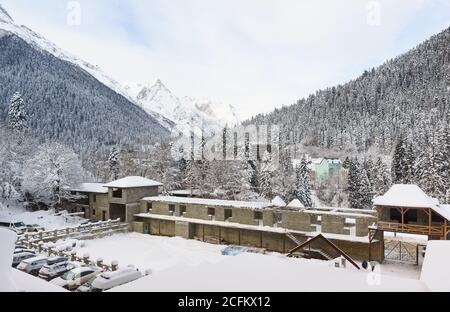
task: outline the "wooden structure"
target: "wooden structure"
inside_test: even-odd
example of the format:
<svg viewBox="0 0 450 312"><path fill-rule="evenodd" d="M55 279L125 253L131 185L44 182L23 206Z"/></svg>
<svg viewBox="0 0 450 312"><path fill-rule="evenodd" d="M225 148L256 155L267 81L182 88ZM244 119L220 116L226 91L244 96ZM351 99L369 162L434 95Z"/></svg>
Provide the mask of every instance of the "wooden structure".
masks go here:
<svg viewBox="0 0 450 312"><path fill-rule="evenodd" d="M438 201L429 197L416 185L394 185L385 195L375 199L374 204L375 209L378 215L377 230L387 232L414 234L425 235L434 240L445 240L449 239L450 229L449 225L450 215L450 207L439 205Z"/></svg>
<svg viewBox="0 0 450 312"><path fill-rule="evenodd" d="M339 257L343 257L359 270L361 269L356 262L349 256L343 251L329 240L321 234L320 234L315 237L308 240L305 243L301 244L290 251L288 255L289 257L293 257L297 252L304 250L309 253L313 252L319 254L328 260L332 260ZM335 255L331 256L329 252L334 252ZM316 246L312 245L316 242Z"/></svg>

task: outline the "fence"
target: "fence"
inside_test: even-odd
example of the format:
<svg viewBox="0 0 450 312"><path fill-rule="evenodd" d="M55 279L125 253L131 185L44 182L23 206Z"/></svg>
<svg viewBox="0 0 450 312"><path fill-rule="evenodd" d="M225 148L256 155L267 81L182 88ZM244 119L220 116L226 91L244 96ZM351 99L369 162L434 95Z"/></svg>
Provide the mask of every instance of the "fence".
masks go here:
<svg viewBox="0 0 450 312"><path fill-rule="evenodd" d="M18 244L23 245L32 250L36 251L40 254L47 254L49 257L56 256L66 257L73 261L81 262L85 265L93 265L108 271L116 271L119 265L117 261L112 261L110 265L104 263L102 258L99 258L94 261L90 258L89 254L85 254L81 257L77 255L75 251L68 252L63 250L59 250L55 247L45 246L45 243L51 242L55 242L61 239L76 238L90 239L97 238L119 232L128 231L130 225L121 223L120 218L116 220L100 221L101 222L94 223L52 231L43 231L35 233L26 233L18 237Z"/></svg>

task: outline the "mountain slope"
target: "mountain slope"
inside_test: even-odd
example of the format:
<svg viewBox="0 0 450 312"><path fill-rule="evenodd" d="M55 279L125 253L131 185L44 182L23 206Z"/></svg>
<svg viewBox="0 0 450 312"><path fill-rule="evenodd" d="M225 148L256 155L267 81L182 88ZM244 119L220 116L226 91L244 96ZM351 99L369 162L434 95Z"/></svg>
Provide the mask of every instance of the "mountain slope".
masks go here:
<svg viewBox="0 0 450 312"><path fill-rule="evenodd" d="M154 84L150 85L140 84L129 84L125 89L145 111L156 118L164 125L176 132L187 133L194 127L202 128L210 133L214 132L221 131L226 124L231 125L239 124L239 120L236 113L231 105L225 105L207 100L202 100L185 97L181 99L175 95L158 79Z"/></svg>
<svg viewBox="0 0 450 312"><path fill-rule="evenodd" d="M291 145L297 144L338 150L347 153L363 152L371 150L389 153L400 133L408 134L410 140L420 148L427 145L436 127L445 122L443 116L449 112L450 96L450 29L447 29L407 53L387 62L378 68L367 71L360 77L346 84L320 91L306 99L299 100L295 105L284 107L266 115L258 115L245 123L265 124L269 123L281 125L286 144Z"/></svg>
<svg viewBox="0 0 450 312"><path fill-rule="evenodd" d="M153 142L168 135L167 131L153 118L123 95L127 93L117 91L113 80L104 75L94 67L77 59L69 57L43 38L25 27L16 25L4 9L0 7L0 119L5 117L10 99L16 91L21 91L26 102L32 131L40 140L60 140L73 147L82 154L106 151L112 144L145 144Z"/></svg>

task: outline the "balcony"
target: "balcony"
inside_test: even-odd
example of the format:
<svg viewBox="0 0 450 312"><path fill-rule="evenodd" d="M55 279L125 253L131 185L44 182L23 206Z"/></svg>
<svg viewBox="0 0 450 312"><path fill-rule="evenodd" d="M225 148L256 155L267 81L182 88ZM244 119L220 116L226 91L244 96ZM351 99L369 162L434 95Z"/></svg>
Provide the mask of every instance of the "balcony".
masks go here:
<svg viewBox="0 0 450 312"><path fill-rule="evenodd" d="M406 224L396 223L382 222L378 222L378 229L383 231L394 232L425 235L444 236L444 226L434 226L422 225Z"/></svg>

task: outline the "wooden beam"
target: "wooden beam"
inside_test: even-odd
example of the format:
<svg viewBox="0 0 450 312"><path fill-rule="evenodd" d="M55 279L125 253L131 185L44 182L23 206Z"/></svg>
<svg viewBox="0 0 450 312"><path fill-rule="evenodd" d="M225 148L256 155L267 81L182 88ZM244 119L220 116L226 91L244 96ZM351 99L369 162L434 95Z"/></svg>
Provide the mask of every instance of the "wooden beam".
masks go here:
<svg viewBox="0 0 450 312"><path fill-rule="evenodd" d="M404 214L405 216L404 208L400 208L401 218L401 222L402 226L401 227L402 231L404 231Z"/></svg>
<svg viewBox="0 0 450 312"><path fill-rule="evenodd" d="M429 221L429 235L433 234L432 233L432 213L431 209L428 209Z"/></svg>

